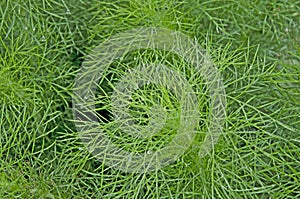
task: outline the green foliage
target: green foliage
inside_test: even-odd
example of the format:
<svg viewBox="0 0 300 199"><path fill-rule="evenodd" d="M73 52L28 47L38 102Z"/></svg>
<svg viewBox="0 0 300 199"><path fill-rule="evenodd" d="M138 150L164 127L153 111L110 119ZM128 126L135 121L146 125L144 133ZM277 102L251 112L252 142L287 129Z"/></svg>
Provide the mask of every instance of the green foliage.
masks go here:
<svg viewBox="0 0 300 199"><path fill-rule="evenodd" d="M183 1L167 0L122 0L118 1L104 0L57 0L7 0L0 3L0 198L196 198L300 198L300 117L300 1L263 1L211 0L207 1L187 0ZM199 107L203 119L199 127L199 133L188 151L172 165L155 172L143 174L128 174L109 168L103 163L98 161L86 150L78 137L73 121L72 110L72 90L75 77L86 54L96 46L115 33L141 26L163 27L179 31L196 38L211 56L218 69L222 73L226 90L227 106L226 124L220 140L208 157L200 158L198 153L209 122L206 118L209 113L206 107L205 87L201 87L201 77L194 82L190 82L196 90L201 103ZM140 123L144 123L145 116L139 117L140 112L147 111L152 101L161 100L161 105L171 108L174 102L168 98L168 92L150 86L135 93L135 102L132 106L133 113ZM135 64L134 56L139 60L152 59L155 52L144 51L143 53L133 52L123 64ZM180 66L181 60L176 57L166 58L158 54L171 66ZM167 129L177 125L171 112L169 117ZM103 115L109 108L103 101L98 111ZM102 85L106 89L111 89L111 85ZM123 74L119 68L114 74ZM193 72L185 70L187 77ZM143 102L141 97L151 99Z"/></svg>

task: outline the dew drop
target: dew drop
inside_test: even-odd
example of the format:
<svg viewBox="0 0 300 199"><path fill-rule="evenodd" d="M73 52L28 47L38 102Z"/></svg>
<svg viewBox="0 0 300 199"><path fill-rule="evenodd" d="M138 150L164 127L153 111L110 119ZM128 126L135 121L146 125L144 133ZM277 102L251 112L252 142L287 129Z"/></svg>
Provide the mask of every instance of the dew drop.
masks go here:
<svg viewBox="0 0 300 199"><path fill-rule="evenodd" d="M24 30L28 30L28 27L26 26L24 26Z"/></svg>
<svg viewBox="0 0 300 199"><path fill-rule="evenodd" d="M46 40L45 36L42 36L41 41L43 42L47 41Z"/></svg>
<svg viewBox="0 0 300 199"><path fill-rule="evenodd" d="M285 32L289 32L289 28L285 28L285 30L284 28Z"/></svg>
<svg viewBox="0 0 300 199"><path fill-rule="evenodd" d="M69 9L67 9L66 12L67 15L70 15L71 13Z"/></svg>

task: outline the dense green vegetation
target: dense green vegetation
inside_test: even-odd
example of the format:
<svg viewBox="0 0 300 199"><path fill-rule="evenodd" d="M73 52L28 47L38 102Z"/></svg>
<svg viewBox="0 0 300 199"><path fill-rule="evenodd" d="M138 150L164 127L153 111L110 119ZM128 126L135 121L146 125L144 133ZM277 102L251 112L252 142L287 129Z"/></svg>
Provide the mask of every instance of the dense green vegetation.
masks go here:
<svg viewBox="0 0 300 199"><path fill-rule="evenodd" d="M300 1L266 1L210 0L206 1L188 0L183 1L167 0L121 0L117 1L105 0L35 0L9 0L0 2L0 194L0 198L194 198L300 198L300 24ZM226 92L227 106L227 115L222 136L212 152L203 158L198 157L203 135L199 134L190 148L174 163L158 171L139 174L124 173L109 167L92 156L80 140L73 121L72 96L75 78L86 55L95 47L113 35L137 27L161 27L179 31L193 38L208 52L223 77ZM154 51L143 51L142 53L134 52L125 59L123 64L132 64L135 56L148 60L153 58ZM164 95L150 86L142 92L153 92L144 95ZM202 133L206 131L205 119L200 128ZM204 116L209 115L206 108L199 109ZM165 58L164 52L158 52L160 58ZM167 125L173 126L177 123L170 120ZM171 108L173 103L161 104ZM140 93L136 97L137 101L144 94Z"/></svg>

